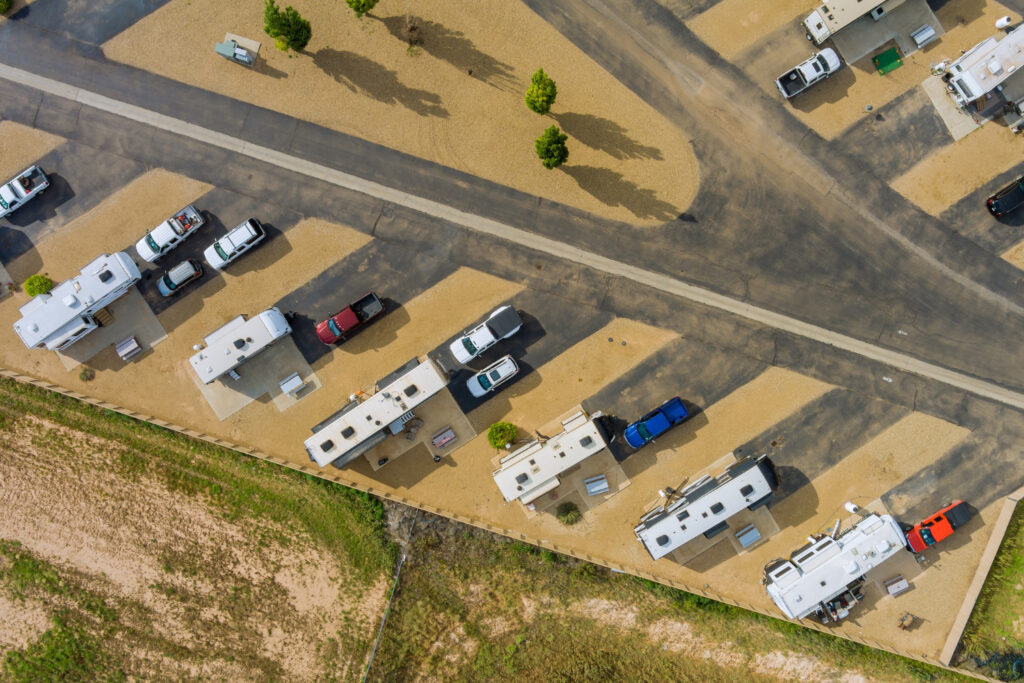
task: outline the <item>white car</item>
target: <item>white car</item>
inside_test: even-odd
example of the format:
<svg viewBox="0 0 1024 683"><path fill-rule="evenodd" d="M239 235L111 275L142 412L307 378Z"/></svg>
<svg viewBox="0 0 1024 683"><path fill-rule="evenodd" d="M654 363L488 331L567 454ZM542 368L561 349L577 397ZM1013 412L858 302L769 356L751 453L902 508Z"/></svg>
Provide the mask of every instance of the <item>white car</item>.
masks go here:
<svg viewBox="0 0 1024 683"><path fill-rule="evenodd" d="M519 369L517 364L511 355L506 355L472 377L467 382L467 388L474 397L481 397L494 390L499 386L518 374Z"/></svg>
<svg viewBox="0 0 1024 683"><path fill-rule="evenodd" d="M499 341L513 336L522 326L522 320L518 314L511 305L505 305L494 311L485 321L462 335L450 344L450 352L457 361L464 364L475 358Z"/></svg>
<svg viewBox="0 0 1024 683"><path fill-rule="evenodd" d="M265 239L266 233L259 221L254 218L250 218L216 241L204 251L204 258L214 270L220 270Z"/></svg>

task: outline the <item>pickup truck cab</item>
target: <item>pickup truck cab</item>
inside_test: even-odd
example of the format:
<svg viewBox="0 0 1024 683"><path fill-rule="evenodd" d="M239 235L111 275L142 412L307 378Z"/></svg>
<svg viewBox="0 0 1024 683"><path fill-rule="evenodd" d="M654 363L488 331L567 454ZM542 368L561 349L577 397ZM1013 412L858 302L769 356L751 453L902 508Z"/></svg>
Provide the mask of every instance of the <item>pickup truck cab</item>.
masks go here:
<svg viewBox="0 0 1024 683"><path fill-rule="evenodd" d="M136 251L142 259L148 262L153 262L176 247L188 237L193 234L205 223L205 218L190 204L148 232L136 243Z"/></svg>
<svg viewBox="0 0 1024 683"><path fill-rule="evenodd" d="M782 96L787 100L802 92L821 80L827 79L843 65L835 49L828 48L813 55L776 79L775 83Z"/></svg>
<svg viewBox="0 0 1024 683"><path fill-rule="evenodd" d="M384 310L384 305L381 299L373 292L369 292L340 311L316 325L316 333L321 342L328 345L334 344L342 340L354 330L382 314Z"/></svg>
<svg viewBox="0 0 1024 683"><path fill-rule="evenodd" d="M38 166L33 165L26 169L6 183L0 186L0 218L4 217L13 212L35 197L42 194L50 185L48 178Z"/></svg>
<svg viewBox="0 0 1024 683"><path fill-rule="evenodd" d="M481 354L500 340L506 339L512 336L522 328L522 319L511 305L505 305L493 311L486 320L462 335L450 344L449 349L456 361L465 364Z"/></svg>
<svg viewBox="0 0 1024 683"><path fill-rule="evenodd" d="M211 267L217 270L222 269L258 244L266 238L266 234L260 222L255 218L250 218L230 231L223 237L216 241L204 251L204 257Z"/></svg>
<svg viewBox="0 0 1024 683"><path fill-rule="evenodd" d="M625 442L634 448L640 448L684 421L690 416L679 396L670 399L657 408L627 426L624 433Z"/></svg>
<svg viewBox="0 0 1024 683"><path fill-rule="evenodd" d="M907 547L914 553L919 553L931 546L949 537L959 528L968 522L973 515L964 500L956 500L916 525L906 532Z"/></svg>

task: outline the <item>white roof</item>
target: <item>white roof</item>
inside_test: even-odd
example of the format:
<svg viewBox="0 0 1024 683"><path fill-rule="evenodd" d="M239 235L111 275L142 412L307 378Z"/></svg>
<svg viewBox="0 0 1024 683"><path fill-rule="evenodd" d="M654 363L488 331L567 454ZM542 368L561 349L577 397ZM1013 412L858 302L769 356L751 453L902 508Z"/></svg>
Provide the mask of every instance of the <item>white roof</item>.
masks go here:
<svg viewBox="0 0 1024 683"><path fill-rule="evenodd" d="M305 441L306 449L316 463L323 467L343 456L363 442L379 433L406 413L435 395L447 386L448 378L431 359L426 358L416 366L361 402L351 410L340 415Z"/></svg>
<svg viewBox="0 0 1024 683"><path fill-rule="evenodd" d="M787 617L799 619L815 611L819 605L843 593L852 582L900 552L904 551L905 537L899 526L891 516L871 514L834 539L830 536L822 537L794 553L790 560L774 564L766 570L767 593Z"/></svg>
<svg viewBox="0 0 1024 683"><path fill-rule="evenodd" d="M207 336L204 340L205 348L190 357L190 363L203 383L210 383L235 368L279 339L291 333L291 328L284 316L277 308L273 307L248 320L245 315L239 316Z"/></svg>
<svg viewBox="0 0 1024 683"><path fill-rule="evenodd" d="M758 457L748 456L730 465L722 474L715 477L704 476L679 493L679 498L646 514L634 531L654 559L660 559L772 493L772 484L760 466L763 462L768 468L767 455Z"/></svg>
<svg viewBox="0 0 1024 683"><path fill-rule="evenodd" d="M967 104L981 97L994 89L1015 72L1024 64L1024 31L1019 27L1008 34L1001 40L991 37L979 43L949 65L947 71L950 75L949 81L954 87L953 97L961 104Z"/></svg>
<svg viewBox="0 0 1024 683"><path fill-rule="evenodd" d="M833 34L887 1L888 0L834 0L820 5L815 11L820 15L820 19L829 30ZM902 3L901 2L890 3L891 7Z"/></svg>
<svg viewBox="0 0 1024 683"><path fill-rule="evenodd" d="M60 346L69 333L82 327L85 322L82 317L91 316L123 295L140 279L139 269L127 253L120 252L112 255L101 255L84 267L79 275L57 285L47 294L38 295L19 308L22 318L14 324L14 329L28 348L40 348L44 346L52 350Z"/></svg>
<svg viewBox="0 0 1024 683"><path fill-rule="evenodd" d="M591 418L581 411L562 421L564 431L544 442L534 441L502 458L499 468L492 474L507 503L517 499L526 504L559 485L557 475L607 447L604 436L593 420L601 415L597 413Z"/></svg>

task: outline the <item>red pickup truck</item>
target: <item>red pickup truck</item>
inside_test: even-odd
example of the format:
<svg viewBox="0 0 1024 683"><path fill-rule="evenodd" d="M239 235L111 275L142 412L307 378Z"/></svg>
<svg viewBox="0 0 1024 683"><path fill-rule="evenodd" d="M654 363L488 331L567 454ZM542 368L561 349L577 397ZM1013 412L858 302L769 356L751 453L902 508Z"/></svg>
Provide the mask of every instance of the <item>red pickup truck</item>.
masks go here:
<svg viewBox="0 0 1024 683"><path fill-rule="evenodd" d="M316 325L316 333L321 342L330 345L335 344L349 335L352 331L384 312L384 305L381 299L373 292L369 292L337 313Z"/></svg>
<svg viewBox="0 0 1024 683"><path fill-rule="evenodd" d="M912 552L919 553L931 546L947 538L971 519L972 514L966 503L961 500L956 500L916 525L906 532L907 545Z"/></svg>

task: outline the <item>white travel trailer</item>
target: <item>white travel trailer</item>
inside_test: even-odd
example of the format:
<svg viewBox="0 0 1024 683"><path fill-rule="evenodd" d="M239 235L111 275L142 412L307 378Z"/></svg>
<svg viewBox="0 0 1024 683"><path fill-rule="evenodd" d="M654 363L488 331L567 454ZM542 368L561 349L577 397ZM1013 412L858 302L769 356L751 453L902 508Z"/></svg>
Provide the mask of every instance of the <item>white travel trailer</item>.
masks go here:
<svg viewBox="0 0 1024 683"><path fill-rule="evenodd" d="M79 275L57 285L48 293L38 295L20 308L22 318L12 327L29 349L63 350L99 326L94 316L101 310L125 294L141 277L138 267L126 252L110 255L101 255L84 267Z"/></svg>
<svg viewBox="0 0 1024 683"><path fill-rule="evenodd" d="M282 338L290 334L292 330L285 317L275 306L250 319L242 314L204 338L203 348L190 358L190 364L204 384L208 384L225 375L233 373L235 369Z"/></svg>

